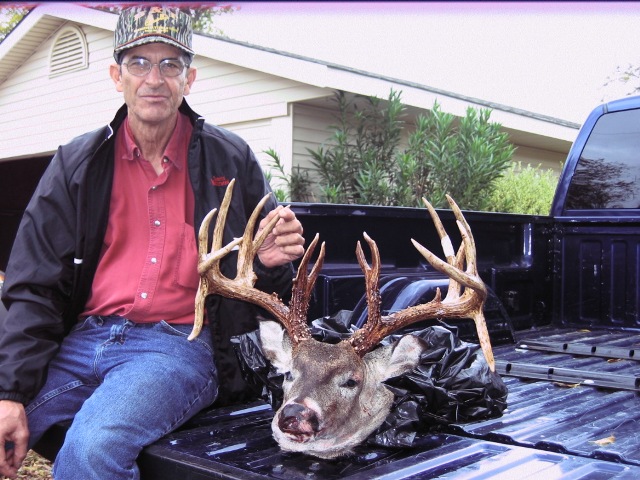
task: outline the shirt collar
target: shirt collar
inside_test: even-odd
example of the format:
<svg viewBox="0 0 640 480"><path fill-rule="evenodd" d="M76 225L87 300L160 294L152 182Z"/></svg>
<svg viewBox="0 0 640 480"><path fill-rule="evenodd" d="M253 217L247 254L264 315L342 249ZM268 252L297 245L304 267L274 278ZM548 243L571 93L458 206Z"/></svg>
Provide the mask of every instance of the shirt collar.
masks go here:
<svg viewBox="0 0 640 480"><path fill-rule="evenodd" d="M189 129L190 123L187 116L179 112L176 126L164 151L164 157L169 159L179 170L184 167L186 157L185 144L185 137L190 134ZM128 160L132 161L141 158L141 152L135 141L133 134L130 128L128 115L124 122L124 157ZM188 137L186 143L188 146Z"/></svg>

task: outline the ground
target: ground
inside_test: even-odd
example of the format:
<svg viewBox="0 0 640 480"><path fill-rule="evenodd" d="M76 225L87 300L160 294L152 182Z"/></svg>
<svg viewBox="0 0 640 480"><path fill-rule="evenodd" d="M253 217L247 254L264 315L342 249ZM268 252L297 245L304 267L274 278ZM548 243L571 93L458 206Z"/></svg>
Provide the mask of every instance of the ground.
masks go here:
<svg viewBox="0 0 640 480"><path fill-rule="evenodd" d="M18 473L18 480L53 480L51 473L51 463L31 450L28 452L27 457Z"/></svg>

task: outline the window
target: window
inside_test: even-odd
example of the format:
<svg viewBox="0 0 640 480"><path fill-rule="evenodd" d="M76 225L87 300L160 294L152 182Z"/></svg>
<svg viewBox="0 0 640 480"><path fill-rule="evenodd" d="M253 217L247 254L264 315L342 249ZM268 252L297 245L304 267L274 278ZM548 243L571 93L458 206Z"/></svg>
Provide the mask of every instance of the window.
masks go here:
<svg viewBox="0 0 640 480"><path fill-rule="evenodd" d="M582 152L568 190L566 204L566 209L640 209L640 139L640 110L636 109L609 113L601 117L596 124Z"/></svg>
<svg viewBox="0 0 640 480"><path fill-rule="evenodd" d="M88 66L88 52L86 40L84 34L79 28L72 26L65 26L57 35L53 43L50 58L50 71L49 76L53 77L84 69Z"/></svg>

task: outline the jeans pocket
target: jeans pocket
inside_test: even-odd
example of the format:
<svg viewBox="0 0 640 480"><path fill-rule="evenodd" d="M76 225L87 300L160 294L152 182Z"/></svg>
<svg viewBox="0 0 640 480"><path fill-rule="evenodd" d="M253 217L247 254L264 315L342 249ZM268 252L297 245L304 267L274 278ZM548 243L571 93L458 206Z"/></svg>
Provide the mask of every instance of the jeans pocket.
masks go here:
<svg viewBox="0 0 640 480"><path fill-rule="evenodd" d="M172 325L163 320L160 320L159 325L163 331L170 334L182 337L186 340L191 332L193 325L182 324ZM203 346L213 355L213 350L210 332L207 326L204 326L200 334L193 340L190 342Z"/></svg>

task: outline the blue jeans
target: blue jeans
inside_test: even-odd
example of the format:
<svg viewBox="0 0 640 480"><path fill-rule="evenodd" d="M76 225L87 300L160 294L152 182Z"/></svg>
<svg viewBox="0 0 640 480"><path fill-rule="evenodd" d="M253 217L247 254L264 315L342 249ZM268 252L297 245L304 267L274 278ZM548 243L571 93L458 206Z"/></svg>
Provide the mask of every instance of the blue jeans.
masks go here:
<svg viewBox="0 0 640 480"><path fill-rule="evenodd" d="M139 475L136 459L142 449L178 427L199 411L212 403L217 395L218 385L209 330L205 328L196 340L189 342L187 337L192 327L188 325L171 326L165 322L149 324L137 324L118 316L92 316L79 323L63 341L59 352L50 364L45 385L26 410L30 432L30 448L54 424L67 420L73 421L54 463L53 474L56 480L71 480L138 479Z"/></svg>

